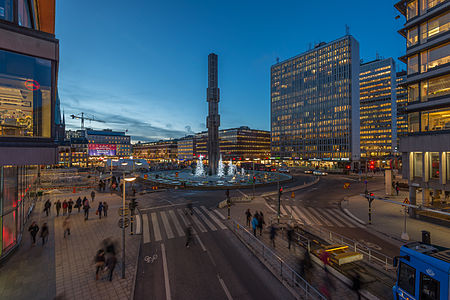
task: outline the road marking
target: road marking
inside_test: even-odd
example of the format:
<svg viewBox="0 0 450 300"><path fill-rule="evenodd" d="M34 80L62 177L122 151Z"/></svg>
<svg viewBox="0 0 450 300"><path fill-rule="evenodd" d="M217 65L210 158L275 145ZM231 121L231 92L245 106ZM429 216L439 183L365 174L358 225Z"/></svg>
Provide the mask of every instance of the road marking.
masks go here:
<svg viewBox="0 0 450 300"><path fill-rule="evenodd" d="M222 229L227 229L227 227L219 220L217 218L212 212L208 210L203 206L201 206L201 207L216 224Z"/></svg>
<svg viewBox="0 0 450 300"><path fill-rule="evenodd" d="M350 222L349 222L348 218L347 218L341 214L337 213L334 213L335 218L336 216L336 222L337 220L337 219L341 221L344 225L345 226L352 228L353 228L357 227L355 226Z"/></svg>
<svg viewBox="0 0 450 300"><path fill-rule="evenodd" d="M161 234L158 221L157 220L157 216L155 212L153 212L152 214L151 212L151 217L152 221L153 229L155 237L155 241L159 241L163 238L161 238Z"/></svg>
<svg viewBox="0 0 450 300"><path fill-rule="evenodd" d="M195 235L195 236L197 239L203 251L205 252L207 251L206 248L202 242L198 234L196 234L195 228L193 231Z"/></svg>
<svg viewBox="0 0 450 300"><path fill-rule="evenodd" d="M352 219L348 217L342 212L339 209L335 208L332 210L335 211L337 215L344 217L344 218L356 226L360 228L365 228L365 227Z"/></svg>
<svg viewBox="0 0 450 300"><path fill-rule="evenodd" d="M203 232L203 233L207 231L205 227L203 225L199 220L196 215L191 215L192 219L196 225L197 225L201 232Z"/></svg>
<svg viewBox="0 0 450 300"><path fill-rule="evenodd" d="M286 216L290 216L289 215L286 211L283 206L280 205L280 209L281 213L282 214Z"/></svg>
<svg viewBox="0 0 450 300"><path fill-rule="evenodd" d="M169 213L172 219L179 236L183 236L185 235L179 222L176 216L174 211L172 210L170 210Z"/></svg>
<svg viewBox="0 0 450 300"><path fill-rule="evenodd" d="M221 220L225 220L226 219L225 216L224 216L216 209L214 209L214 212L221 218L223 219Z"/></svg>
<svg viewBox="0 0 450 300"><path fill-rule="evenodd" d="M309 209L312 214L317 217L317 219L321 221L321 222L327 226L333 227L334 225L325 218L315 209L310 207Z"/></svg>
<svg viewBox="0 0 450 300"><path fill-rule="evenodd" d="M265 205L271 210L275 213L277 213L277 211L273 208L266 202Z"/></svg>
<svg viewBox="0 0 450 300"><path fill-rule="evenodd" d="M197 207L194 207L195 212L200 216L200 217L212 231L216 231L217 229L207 218Z"/></svg>
<svg viewBox="0 0 450 300"><path fill-rule="evenodd" d="M337 225L337 227L346 227L343 223L338 220L334 214L327 209L323 209L322 212L330 221Z"/></svg>
<svg viewBox="0 0 450 300"><path fill-rule="evenodd" d="M294 210L296 211L306 224L312 225L313 224L305 214L304 215L302 211L301 211L299 207L295 206L293 206Z"/></svg>
<svg viewBox="0 0 450 300"><path fill-rule="evenodd" d="M174 236L173 232L171 228L168 220L165 211L161 211L160 213L164 226L164 227L166 230L166 232L168 239L174 238Z"/></svg>
<svg viewBox="0 0 450 300"><path fill-rule="evenodd" d="M135 220L136 227L135 231L135 234L142 234L141 218L140 214L137 214L134 216ZM147 218L147 222L148 224L148 220Z"/></svg>
<svg viewBox="0 0 450 300"><path fill-rule="evenodd" d="M292 216L293 214L294 219L296 219L299 223L304 224L304 223L299 217L293 209L293 207L286 205L286 209L291 212Z"/></svg>
<svg viewBox="0 0 450 300"><path fill-rule="evenodd" d="M177 206L186 206L186 204L184 203L180 204L166 205L153 207L145 208L140 209L140 211L143 211L156 209L172 207ZM197 203L198 201L194 202L191 203Z"/></svg>
<svg viewBox="0 0 450 300"><path fill-rule="evenodd" d="M322 223L306 208L308 207L303 207L303 213L308 216L309 216L310 220L312 220L313 223L320 225L322 225Z"/></svg>
<svg viewBox="0 0 450 300"><path fill-rule="evenodd" d="M181 209L177 209L177 211L186 227L189 226L189 222L186 219L184 215L184 213Z"/></svg>
<svg viewBox="0 0 450 300"><path fill-rule="evenodd" d="M219 274L217 274L218 279L226 295L228 300L232 300L233 299L223 280L224 279L220 278Z"/></svg>
<svg viewBox="0 0 450 300"><path fill-rule="evenodd" d="M168 268L167 264L167 260L166 256L165 247L164 243L161 243L161 249L162 255L163 267L165 283L166 296L166 300L170 300L171 298L170 286L169 279Z"/></svg>
<svg viewBox="0 0 450 300"><path fill-rule="evenodd" d="M150 243L150 236L149 227L148 216L147 214L143 214L142 216L143 224L143 244Z"/></svg>

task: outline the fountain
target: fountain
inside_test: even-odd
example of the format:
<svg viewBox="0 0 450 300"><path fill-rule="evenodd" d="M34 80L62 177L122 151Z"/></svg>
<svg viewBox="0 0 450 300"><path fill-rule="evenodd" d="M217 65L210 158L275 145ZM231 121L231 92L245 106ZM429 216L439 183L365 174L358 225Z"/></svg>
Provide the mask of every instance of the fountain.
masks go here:
<svg viewBox="0 0 450 300"><path fill-rule="evenodd" d="M225 176L224 169L224 165L222 159L222 155L220 155L220 158L218 164L217 176L219 177L223 177Z"/></svg>
<svg viewBox="0 0 450 300"><path fill-rule="evenodd" d="M241 168L241 176L245 176L245 169L243 168Z"/></svg>
<svg viewBox="0 0 450 300"><path fill-rule="evenodd" d="M228 176L232 176L235 175L236 170L234 165L233 164L231 160L230 159L228 166Z"/></svg>
<svg viewBox="0 0 450 300"><path fill-rule="evenodd" d="M195 172L195 176L197 177L201 177L205 176L204 166L202 161L203 157L204 156L200 155L198 160Z"/></svg>

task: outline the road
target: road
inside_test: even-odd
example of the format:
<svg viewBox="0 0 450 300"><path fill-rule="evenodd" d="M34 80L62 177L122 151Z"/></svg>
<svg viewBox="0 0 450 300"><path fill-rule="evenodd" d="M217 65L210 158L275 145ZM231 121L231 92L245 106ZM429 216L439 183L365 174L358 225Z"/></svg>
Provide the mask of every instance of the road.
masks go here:
<svg viewBox="0 0 450 300"><path fill-rule="evenodd" d="M154 199L145 200L146 209L142 207L143 215L143 241L140 251L135 292L135 299L266 299L292 299L292 297L282 285L248 250L224 225L221 220L223 216L214 211L214 206L210 207L205 202L199 203L195 202L193 215L185 214L185 207L182 203L187 195L182 193L164 192L155 197L157 193L153 194ZM189 248L185 247L187 226L192 226L194 233L194 238ZM196 195L206 196L201 193L192 193Z"/></svg>

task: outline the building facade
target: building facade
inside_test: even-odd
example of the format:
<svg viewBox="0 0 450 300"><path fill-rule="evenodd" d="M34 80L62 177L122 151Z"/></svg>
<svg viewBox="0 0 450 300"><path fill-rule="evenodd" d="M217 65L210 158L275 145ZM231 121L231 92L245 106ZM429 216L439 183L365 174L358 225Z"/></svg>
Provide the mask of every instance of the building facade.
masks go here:
<svg viewBox="0 0 450 300"><path fill-rule="evenodd" d="M20 243L38 183L39 165L54 165L57 161L57 154L55 117L57 82L59 58L59 42L55 37L55 1L30 0L0 0L0 259L6 257Z"/></svg>
<svg viewBox="0 0 450 300"><path fill-rule="evenodd" d="M179 161L182 162L188 162L193 160L195 156L196 151L195 150L194 136L191 136L193 135L182 138L180 138L177 142L177 156Z"/></svg>
<svg viewBox="0 0 450 300"><path fill-rule="evenodd" d="M408 135L400 137L400 150L402 154L403 168L403 176L409 180L409 198L411 203L439 209L448 206L450 189L450 30L450 2L441 0L417 0L409 1L403 0L394 5L406 18L406 22L400 32L406 39L406 53L401 59L407 63L407 75L404 84L408 91L408 101L406 109L408 120ZM412 213L430 216L426 211L413 211Z"/></svg>
<svg viewBox="0 0 450 300"><path fill-rule="evenodd" d="M115 153L116 154L112 156L120 157L124 157L131 156L132 152L131 145L131 137L127 135L123 132L113 131L109 129L100 130L96 130L86 129L81 135L80 137L85 137L88 141L89 145L90 144L116 145Z"/></svg>
<svg viewBox="0 0 450 300"><path fill-rule="evenodd" d="M407 120L406 107L408 99L408 95L406 87L404 85L406 78L406 71L396 72L396 77L397 87L396 91L397 101L397 146L396 150L398 151L399 141L400 137L407 134L408 130L408 124Z"/></svg>
<svg viewBox="0 0 450 300"><path fill-rule="evenodd" d="M271 156L283 159L293 159L335 161L350 161L355 162L354 167L358 164L360 157L360 149L359 80L360 67L359 52L359 44L352 36L348 35L329 43L320 43L313 49L294 57L271 66Z"/></svg>
<svg viewBox="0 0 450 300"><path fill-rule="evenodd" d="M134 158L146 159L150 162L158 163L169 162L175 162L178 158L177 144L177 140L172 140L168 141L163 141L144 143L137 143L132 145L133 149L132 152Z"/></svg>
<svg viewBox="0 0 450 300"><path fill-rule="evenodd" d="M396 79L395 62L391 57L386 59L377 59L373 61L361 64L360 71L360 138L361 156L363 160L375 159L377 160L385 158L393 154L397 143L397 101L396 94L397 84Z"/></svg>

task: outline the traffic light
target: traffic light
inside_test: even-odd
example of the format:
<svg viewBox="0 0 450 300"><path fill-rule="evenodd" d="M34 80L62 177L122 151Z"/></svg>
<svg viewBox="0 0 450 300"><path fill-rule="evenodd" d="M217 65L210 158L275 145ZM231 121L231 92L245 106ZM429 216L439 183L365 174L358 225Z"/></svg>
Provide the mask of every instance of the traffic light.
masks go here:
<svg viewBox="0 0 450 300"><path fill-rule="evenodd" d="M375 167L375 161L370 161L369 163L369 167L372 171Z"/></svg>
<svg viewBox="0 0 450 300"><path fill-rule="evenodd" d="M346 165L346 169L348 170L352 167L350 165Z"/></svg>
<svg viewBox="0 0 450 300"><path fill-rule="evenodd" d="M253 176L253 181L255 184L256 180L256 176Z"/></svg>
<svg viewBox="0 0 450 300"><path fill-rule="evenodd" d="M279 196L281 197L283 190L283 189L281 186L279 189Z"/></svg>

